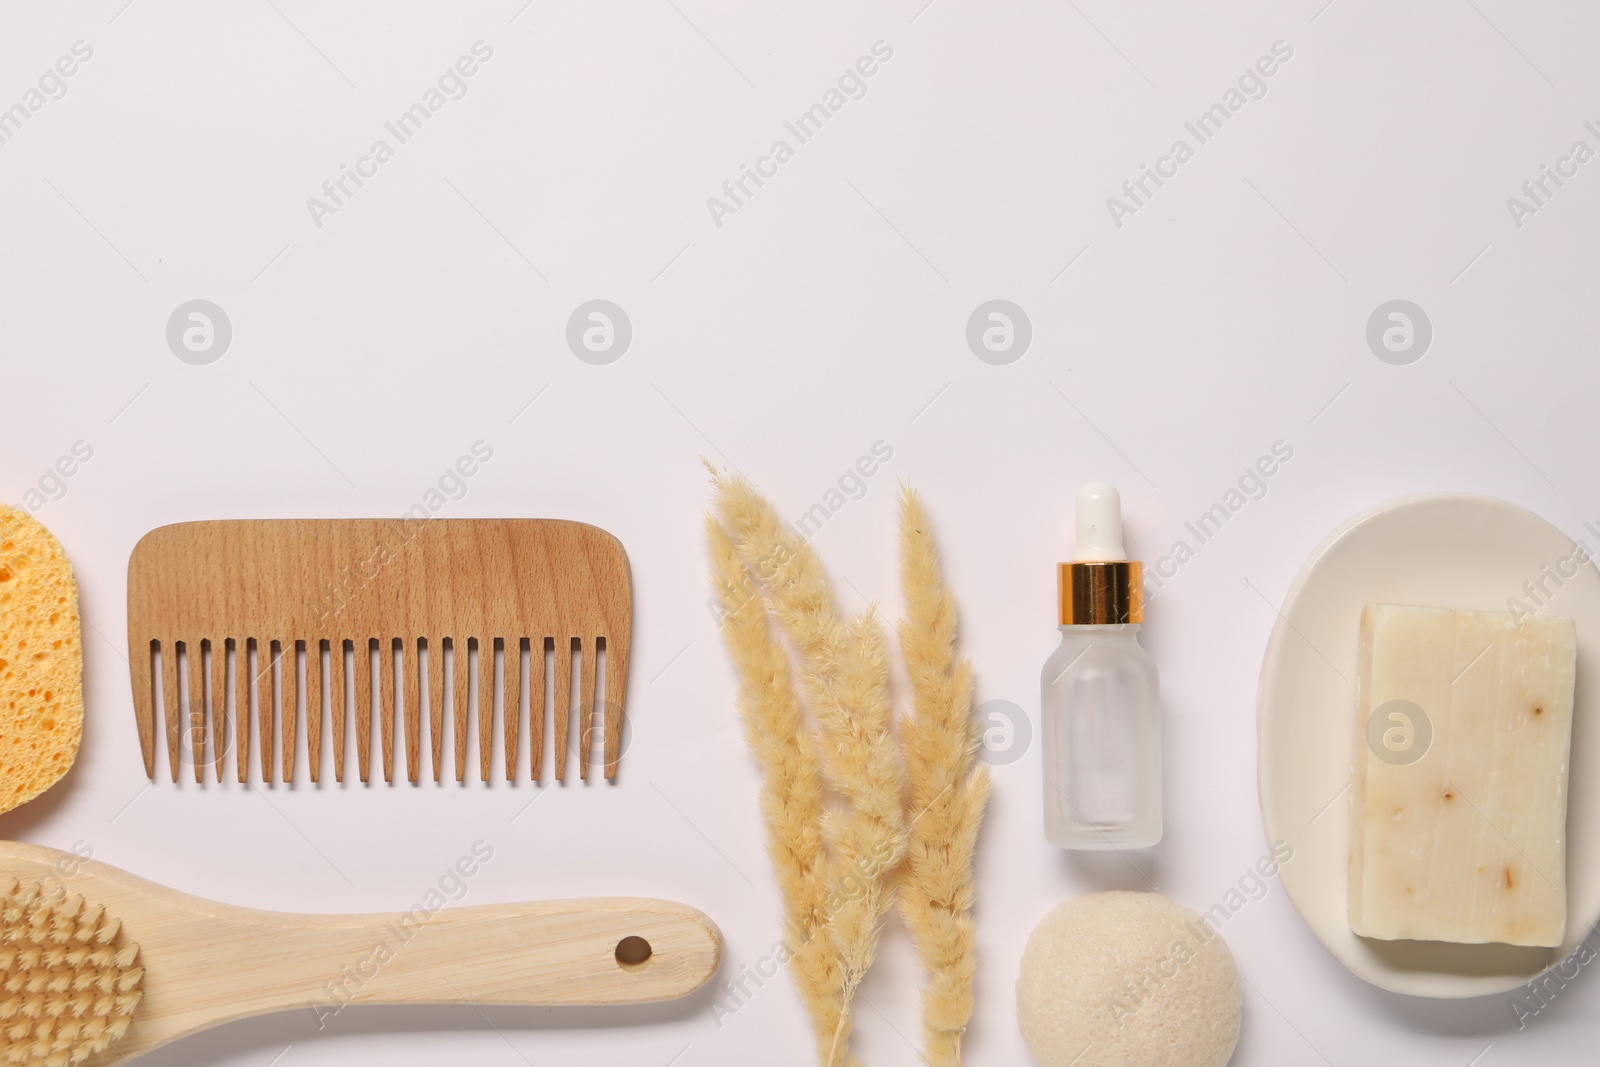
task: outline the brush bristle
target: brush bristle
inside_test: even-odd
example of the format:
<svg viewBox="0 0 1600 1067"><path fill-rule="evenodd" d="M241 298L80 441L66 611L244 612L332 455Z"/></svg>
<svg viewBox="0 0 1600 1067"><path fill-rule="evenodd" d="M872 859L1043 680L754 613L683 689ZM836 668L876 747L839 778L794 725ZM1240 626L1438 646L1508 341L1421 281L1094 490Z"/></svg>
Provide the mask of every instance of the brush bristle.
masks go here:
<svg viewBox="0 0 1600 1067"><path fill-rule="evenodd" d="M72 1067L105 1048L127 1030L142 993L143 968L137 964L138 945L120 939L120 921L105 915L104 909L58 887L46 891L37 883L20 883L14 877L0 880L0 1064L34 1067Z"/></svg>

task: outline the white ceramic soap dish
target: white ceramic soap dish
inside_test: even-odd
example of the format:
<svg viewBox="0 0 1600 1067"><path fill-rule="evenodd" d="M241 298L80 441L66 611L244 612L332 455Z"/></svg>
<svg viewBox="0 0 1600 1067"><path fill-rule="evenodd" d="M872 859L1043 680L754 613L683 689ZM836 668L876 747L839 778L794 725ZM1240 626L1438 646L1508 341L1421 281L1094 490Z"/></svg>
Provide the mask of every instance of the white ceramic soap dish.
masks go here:
<svg viewBox="0 0 1600 1067"><path fill-rule="evenodd" d="M1292 902L1328 949L1358 976L1387 990L1424 997L1457 998L1494 994L1520 987L1570 955L1600 920L1600 661L1600 574L1593 563L1579 563L1572 538L1524 508L1492 498L1458 494L1427 494L1390 501L1346 521L1317 547L1290 586L1267 647L1261 674L1258 706L1259 796L1268 839L1291 844L1294 858L1281 867L1281 879ZM1511 601L1576 620L1578 648L1567 829L1568 912L1565 943L1557 949L1357 938L1349 929L1347 879L1356 665L1360 609L1377 602L1505 612Z"/></svg>

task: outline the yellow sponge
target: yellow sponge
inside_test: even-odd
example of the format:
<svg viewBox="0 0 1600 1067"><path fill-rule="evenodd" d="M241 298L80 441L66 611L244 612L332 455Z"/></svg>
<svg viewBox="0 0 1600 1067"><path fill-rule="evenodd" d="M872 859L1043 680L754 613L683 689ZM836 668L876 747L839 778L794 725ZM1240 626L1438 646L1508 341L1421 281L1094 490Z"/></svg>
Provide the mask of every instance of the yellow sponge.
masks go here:
<svg viewBox="0 0 1600 1067"><path fill-rule="evenodd" d="M82 651L77 589L71 568L57 539L29 514L0 504L0 812L8 811L37 796L67 773L76 756L82 733Z"/></svg>

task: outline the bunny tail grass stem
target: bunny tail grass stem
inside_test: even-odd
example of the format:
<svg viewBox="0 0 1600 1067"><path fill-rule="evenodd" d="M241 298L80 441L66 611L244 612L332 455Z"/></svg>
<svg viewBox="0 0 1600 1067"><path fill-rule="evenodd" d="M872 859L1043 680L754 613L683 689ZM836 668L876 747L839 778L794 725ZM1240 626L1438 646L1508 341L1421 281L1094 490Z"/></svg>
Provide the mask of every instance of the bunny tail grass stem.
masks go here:
<svg viewBox="0 0 1600 1067"><path fill-rule="evenodd" d="M804 723L783 647L770 632L766 611L731 538L713 517L707 516L706 527L714 591L722 611L721 634L739 673L739 705L747 741L763 777L761 804L771 858L783 900L785 944L791 956L794 981L811 1018L818 1052L826 1055L825 1065L837 1064L837 1045L846 1025L842 969L825 930L830 877L821 832L823 805L819 760L813 733Z"/></svg>
<svg viewBox="0 0 1600 1067"><path fill-rule="evenodd" d="M820 728L823 779L846 801L842 808L823 814L822 832L833 861L825 928L843 972L843 1016L829 1055L848 1060L848 1016L851 998L874 958L884 916L894 901L890 875L904 860L908 836L905 813L905 777L894 735L888 689L887 639L872 610L847 624L835 612L825 572L816 554L744 479L713 471L718 515L734 539L747 571L759 581L766 602L800 657L802 687Z"/></svg>
<svg viewBox="0 0 1600 1067"><path fill-rule="evenodd" d="M961 1036L972 1016L975 961L973 852L989 789L988 767L975 763L977 728L971 713L973 677L970 661L956 661L954 653L957 613L953 594L944 581L925 509L917 493L906 487L901 500L901 580L907 614L898 627L899 645L912 688L914 712L901 726L912 816L906 871L900 887L899 906L911 932L926 976L922 997L924 1060L930 1067L957 1067L961 1062Z"/></svg>

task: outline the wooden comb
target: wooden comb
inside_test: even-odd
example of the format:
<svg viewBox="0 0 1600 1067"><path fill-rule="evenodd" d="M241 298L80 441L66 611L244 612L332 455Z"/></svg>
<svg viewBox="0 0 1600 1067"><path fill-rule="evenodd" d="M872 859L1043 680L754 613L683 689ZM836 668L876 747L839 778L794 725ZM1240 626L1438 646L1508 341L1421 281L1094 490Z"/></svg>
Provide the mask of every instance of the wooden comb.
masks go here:
<svg viewBox="0 0 1600 1067"><path fill-rule="evenodd" d="M547 682L553 705L555 779L565 781L576 677L580 776L587 780L596 711L603 709L604 776L614 779L619 764L631 621L631 582L627 556L616 537L585 523L542 519L361 519L353 520L234 520L181 523L155 529L137 543L129 563L129 657L137 726L146 772L155 778L156 708L160 703L173 782L186 754L202 782L207 744L220 782L228 747L234 748L238 781L249 780L252 673L256 680L255 722L262 782L275 782L275 755L285 781L292 781L302 717L312 782L319 779L326 708L329 704L336 779L344 781L350 696L360 781L369 782L375 694L384 780L393 782L397 694L401 699L408 780L419 781L423 692L427 692L433 777L441 780L448 673L456 781L466 780L470 679L476 678L480 778L490 780L495 717L501 715L506 780L515 780L525 722L531 779L541 780ZM496 659L503 659L503 686L496 687ZM522 712L523 678L527 678L528 712Z"/></svg>

